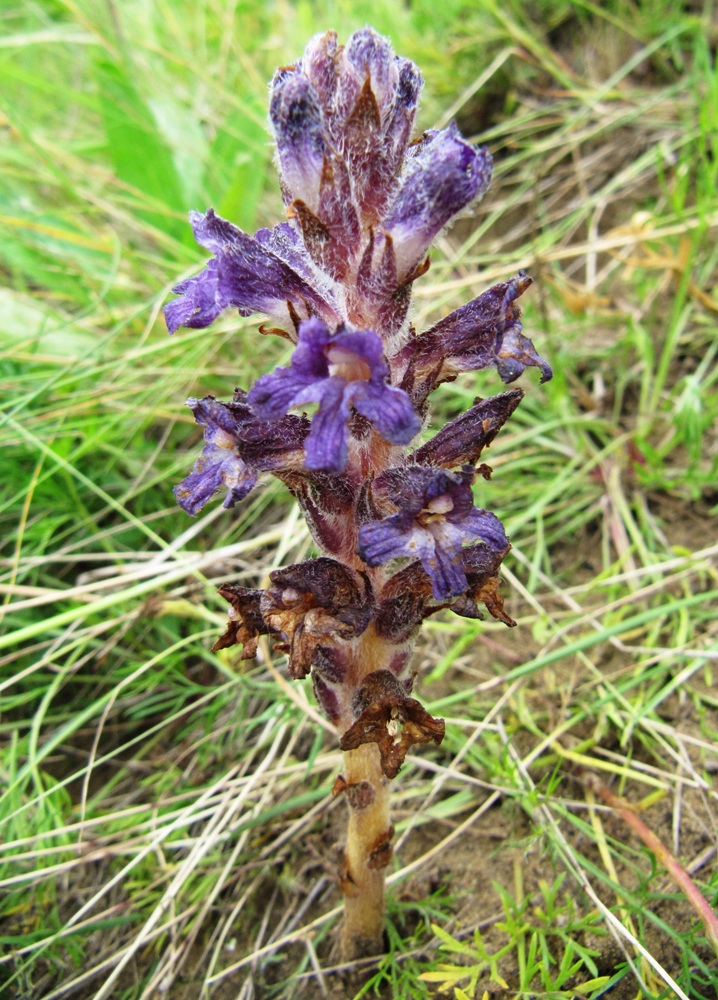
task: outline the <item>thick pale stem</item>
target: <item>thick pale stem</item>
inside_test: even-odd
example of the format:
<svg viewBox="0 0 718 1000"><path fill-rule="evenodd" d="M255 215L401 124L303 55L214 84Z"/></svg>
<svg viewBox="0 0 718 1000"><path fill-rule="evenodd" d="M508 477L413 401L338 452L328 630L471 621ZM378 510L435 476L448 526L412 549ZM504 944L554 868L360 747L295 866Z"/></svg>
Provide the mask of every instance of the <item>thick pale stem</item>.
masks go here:
<svg viewBox="0 0 718 1000"><path fill-rule="evenodd" d="M344 961L380 954L384 951L383 939L384 921L384 892L385 872L391 856L391 839L393 831L390 822L389 795L389 781L382 773L377 745L370 742L344 754L344 777L347 784L346 793L349 810L345 863L342 886L345 896L345 916L341 939L341 954Z"/></svg>
<svg viewBox="0 0 718 1000"><path fill-rule="evenodd" d="M385 874L392 855L391 844L393 829L390 820L389 780L382 770L379 748L375 742L369 742L344 752L342 785L349 812L344 864L341 886L345 899L344 921L340 941L340 952L343 962L384 953L385 891ZM376 671L388 668L398 649L377 635L373 626L369 626L354 647L348 686L351 693L359 691L367 676ZM337 725L341 735L356 721L351 710L352 693L346 699L347 711Z"/></svg>

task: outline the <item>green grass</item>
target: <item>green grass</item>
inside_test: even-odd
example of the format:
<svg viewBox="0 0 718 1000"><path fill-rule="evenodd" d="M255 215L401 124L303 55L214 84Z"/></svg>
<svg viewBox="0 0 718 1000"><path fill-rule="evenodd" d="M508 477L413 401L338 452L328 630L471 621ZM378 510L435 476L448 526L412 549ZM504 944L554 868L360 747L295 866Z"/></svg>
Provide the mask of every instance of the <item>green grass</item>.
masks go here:
<svg viewBox="0 0 718 1000"><path fill-rule="evenodd" d="M56 2L6 4L0 14L0 220L0 378L2 455L0 582L0 995L24 1000L95 997L354 996L463 996L620 997L715 997L718 965L692 909L650 854L592 794L587 770L634 803L715 906L717 898L715 768L718 751L716 513L718 373L718 89L715 5L694 5L692 14L662 0L477 2L176 2ZM478 488L479 501L499 513L513 542L502 587L518 629L446 617L431 621L417 650L422 701L448 721L443 747L411 754L393 790L398 845L390 890L390 951L378 966L363 965L352 981L338 979L330 949L340 910L334 878L343 811L328 793L341 765L334 735L318 716L309 685L290 681L267 645L256 663L209 651L226 615L215 588L227 579L257 582L272 568L303 558L311 544L286 494L272 484L230 514L215 509L193 522L175 507L171 489L193 463L199 437L183 399L247 383L279 357L252 321L226 316L210 330L167 335L159 312L173 284L203 260L186 223L187 210L212 206L247 229L276 222L282 213L266 128L266 86L274 67L298 56L310 34L334 25L343 37L368 20L420 64L427 82L420 127L457 117L463 131L493 148L497 175L485 202L438 241L430 272L416 288L415 324L423 327L490 284L526 266L537 281L526 297L525 328L557 374L545 387L525 375L526 399L490 451L493 479ZM445 386L436 401L435 423L501 387L488 371Z"/></svg>

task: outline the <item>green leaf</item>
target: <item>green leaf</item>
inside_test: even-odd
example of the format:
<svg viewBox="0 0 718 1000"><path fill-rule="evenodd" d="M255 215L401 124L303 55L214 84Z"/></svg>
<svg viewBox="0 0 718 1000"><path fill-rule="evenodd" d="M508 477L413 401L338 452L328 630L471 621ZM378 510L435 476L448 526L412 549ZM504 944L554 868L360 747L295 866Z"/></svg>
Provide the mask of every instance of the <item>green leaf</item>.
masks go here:
<svg viewBox="0 0 718 1000"><path fill-rule="evenodd" d="M150 110L121 66L101 57L95 64L95 76L99 93L99 103L107 141L107 149L117 177L139 195L142 203L136 213L154 226L169 234L181 236L186 227L184 220L173 216L176 211L184 213L185 207L181 187L172 156Z"/></svg>

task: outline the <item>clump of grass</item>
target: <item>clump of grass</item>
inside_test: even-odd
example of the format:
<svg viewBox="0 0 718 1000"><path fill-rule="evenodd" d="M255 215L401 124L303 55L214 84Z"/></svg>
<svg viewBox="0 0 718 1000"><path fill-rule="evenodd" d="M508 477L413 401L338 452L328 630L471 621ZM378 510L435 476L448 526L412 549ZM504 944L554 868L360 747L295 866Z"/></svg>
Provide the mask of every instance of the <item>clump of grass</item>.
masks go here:
<svg viewBox="0 0 718 1000"><path fill-rule="evenodd" d="M524 403L491 451L493 507L502 515L514 547L504 575L519 638L482 626L435 621L420 652L429 667L428 708L448 722L443 750L409 758L397 807L399 844L389 912L410 952L390 952L371 986L430 995L419 974L480 959L443 953L431 923L464 945L479 927L491 955L513 941L495 968L512 990L521 989L543 891L567 871L555 902L557 918L604 929L588 942L600 977L625 977L613 993L665 995L667 976L690 998L712 996L713 954L689 908L647 854L571 776L578 755L632 802L655 792L643 815L715 905L715 659L715 362L715 65L708 38L710 10L693 18L668 5L617 3L608 7L465 4L255 8L207 4L19 7L5 12L0 111L9 141L3 145L2 337L3 451L0 676L3 988L9 997L149 996L160 987L192 997L275 987L278 994L338 987L324 950L339 909L331 875L337 816L327 794L340 760L305 721L314 709L302 685L290 687L267 648L253 669L208 651L225 614L213 591L226 580L261 582L270 549L285 563L304 558L310 546L287 502L270 490L229 523L211 513L187 529L168 488L182 477L196 435L176 400L221 389L239 366L254 375L256 346L240 321L168 340L157 317L168 288L200 259L184 237L186 209L207 202L249 229L278 213L256 160L271 165L263 129L265 78L296 42L331 24L344 34L370 20L422 64L429 82L426 127L453 107L464 130L492 147L499 165L491 203L443 240L417 304L417 324L459 303L468 291L528 267L537 283L524 317L562 376ZM489 387L479 378L446 386L441 412L451 414ZM507 918L492 881L501 884L510 911L527 913L532 932L491 930L483 921ZM139 165L147 141L157 151L159 178ZM291 844L300 839L312 859L302 872ZM585 960L573 982L591 980ZM415 906L428 887L431 911Z"/></svg>

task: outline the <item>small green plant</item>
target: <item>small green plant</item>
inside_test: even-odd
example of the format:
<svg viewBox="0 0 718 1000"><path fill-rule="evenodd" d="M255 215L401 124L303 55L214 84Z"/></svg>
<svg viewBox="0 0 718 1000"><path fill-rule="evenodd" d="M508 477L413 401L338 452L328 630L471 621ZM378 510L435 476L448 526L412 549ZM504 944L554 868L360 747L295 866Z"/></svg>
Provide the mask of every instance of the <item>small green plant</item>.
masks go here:
<svg viewBox="0 0 718 1000"><path fill-rule="evenodd" d="M520 996L524 994L561 997L590 996L606 988L612 977L600 975L595 960L600 954L599 950L582 943L584 935L601 936L603 932L599 913L580 911L569 893L562 891L565 876L561 873L551 885L541 879L538 894L516 901L510 893L496 882L494 887L501 901L504 917L493 926L507 939L503 945L490 947L480 929L474 931L470 942L455 937L439 925L433 924L432 929L441 943L440 949L463 959L462 964L439 964L435 970L423 972L420 977L423 982L438 984L439 992L454 990L455 998L474 996L480 982L492 983L509 990L505 968L514 965L516 982L510 985Z"/></svg>

